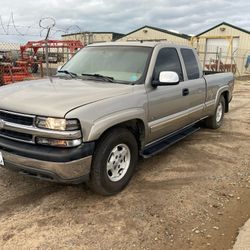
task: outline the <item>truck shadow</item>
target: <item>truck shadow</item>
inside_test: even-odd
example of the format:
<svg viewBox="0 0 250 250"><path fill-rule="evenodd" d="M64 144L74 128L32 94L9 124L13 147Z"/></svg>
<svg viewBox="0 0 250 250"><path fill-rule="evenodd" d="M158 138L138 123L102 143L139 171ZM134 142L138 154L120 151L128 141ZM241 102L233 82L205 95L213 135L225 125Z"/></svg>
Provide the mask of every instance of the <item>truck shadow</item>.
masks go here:
<svg viewBox="0 0 250 250"><path fill-rule="evenodd" d="M35 206L39 204L42 200L43 198L52 194L60 191L62 187L58 185L52 185L46 187L40 188L36 188L34 191L23 194L9 199L5 201L0 203L0 216L3 216L4 214L13 212L15 210L22 209L22 208L30 205L31 204ZM13 189L13 193L15 193L15 189Z"/></svg>
<svg viewBox="0 0 250 250"><path fill-rule="evenodd" d="M222 160L222 156L217 156L206 151L198 150L189 145L193 144L192 140L199 139L199 131L197 134L189 137L174 145L170 148L151 158L147 159L140 158L138 166L135 172L134 177L127 188L123 192L112 198L108 198L96 195L85 185L65 185L41 181L13 173L6 170L1 174L2 183L8 184L8 179L11 185L0 185L0 191L2 194L2 203L0 199L0 216L12 213L30 206L35 207L41 205L44 199L46 203L50 202L52 195L55 202L55 208L58 204L58 209L66 209L71 206L72 201L77 206L84 207L84 201L88 201L92 205L96 202L104 202L108 199L116 199L122 197L126 200L132 193L135 194L144 193L150 191L180 189L184 186L188 186L195 182L199 182L206 178L207 167L209 162L211 162L209 169L216 167L212 162ZM177 164L170 162L176 159L182 164ZM229 162L230 159L223 159ZM5 197L6 191L9 194Z"/></svg>
<svg viewBox="0 0 250 250"><path fill-rule="evenodd" d="M152 181L147 180L143 181L143 185L140 185L140 190L150 190L154 191L163 190L167 190L178 189L184 186L190 185L197 181L201 181L205 178L202 176L196 176L194 177L190 177L178 178L162 180Z"/></svg>

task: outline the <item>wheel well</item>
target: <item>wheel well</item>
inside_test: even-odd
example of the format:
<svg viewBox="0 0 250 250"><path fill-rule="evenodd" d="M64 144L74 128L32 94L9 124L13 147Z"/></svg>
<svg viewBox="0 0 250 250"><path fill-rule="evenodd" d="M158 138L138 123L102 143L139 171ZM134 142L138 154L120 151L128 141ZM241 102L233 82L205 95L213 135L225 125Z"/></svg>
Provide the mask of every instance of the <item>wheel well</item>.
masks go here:
<svg viewBox="0 0 250 250"><path fill-rule="evenodd" d="M105 134L111 130L112 130L119 127L120 129L120 127L128 129L135 137L137 141L138 145L138 147L140 150L142 146L145 138L145 129L144 122L140 119L132 119L134 120L129 120L115 125L111 127L104 131L102 135L99 137L101 137Z"/></svg>
<svg viewBox="0 0 250 250"><path fill-rule="evenodd" d="M229 93L230 92L226 91L221 94L224 98L225 100L225 113L228 113L229 111Z"/></svg>

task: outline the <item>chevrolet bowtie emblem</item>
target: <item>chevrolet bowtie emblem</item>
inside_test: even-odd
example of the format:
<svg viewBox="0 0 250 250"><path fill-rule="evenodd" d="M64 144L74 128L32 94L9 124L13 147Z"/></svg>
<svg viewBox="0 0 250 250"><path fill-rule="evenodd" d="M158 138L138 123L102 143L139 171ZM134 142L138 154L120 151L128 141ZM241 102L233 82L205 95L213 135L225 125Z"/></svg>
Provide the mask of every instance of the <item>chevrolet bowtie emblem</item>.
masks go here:
<svg viewBox="0 0 250 250"><path fill-rule="evenodd" d="M4 127L4 120L0 119L0 129L3 129Z"/></svg>

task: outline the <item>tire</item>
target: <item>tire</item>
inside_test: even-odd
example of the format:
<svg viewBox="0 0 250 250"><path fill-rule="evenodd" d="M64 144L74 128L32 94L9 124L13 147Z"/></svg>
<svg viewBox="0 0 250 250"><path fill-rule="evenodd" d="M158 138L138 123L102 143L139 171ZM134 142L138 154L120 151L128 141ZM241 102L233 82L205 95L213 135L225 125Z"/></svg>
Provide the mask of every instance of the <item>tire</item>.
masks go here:
<svg viewBox="0 0 250 250"><path fill-rule="evenodd" d="M103 195L113 195L119 192L125 188L129 182L132 177L136 165L138 160L138 144L136 140L134 135L128 130L123 128L118 128L112 130L108 132L98 141L93 157L90 175L90 180L88 183L88 185L95 193Z"/></svg>
<svg viewBox="0 0 250 250"><path fill-rule="evenodd" d="M221 95L218 103L217 103L214 115L206 119L205 122L206 127L213 129L218 129L222 124L225 112L225 98L222 96Z"/></svg>

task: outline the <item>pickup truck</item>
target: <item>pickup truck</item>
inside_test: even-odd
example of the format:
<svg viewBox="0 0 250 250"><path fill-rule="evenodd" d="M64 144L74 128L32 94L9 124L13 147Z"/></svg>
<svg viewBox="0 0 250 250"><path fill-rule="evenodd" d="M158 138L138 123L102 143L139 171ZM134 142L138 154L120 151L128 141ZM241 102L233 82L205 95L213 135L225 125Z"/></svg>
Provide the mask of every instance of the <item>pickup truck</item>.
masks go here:
<svg viewBox="0 0 250 250"><path fill-rule="evenodd" d="M65 64L51 80L47 79L34 80L5 86L0 88L0 165L23 174L45 180L75 184L85 182L96 192L103 195L110 195L118 193L127 185L133 174L139 157L150 157L196 131L200 128L201 123L212 129L218 129L222 124L224 113L228 113L234 85L234 78L232 73L219 73L206 75L202 70L196 51L192 48L165 43L147 42L133 42L121 43L115 42L90 45L81 50Z"/></svg>

